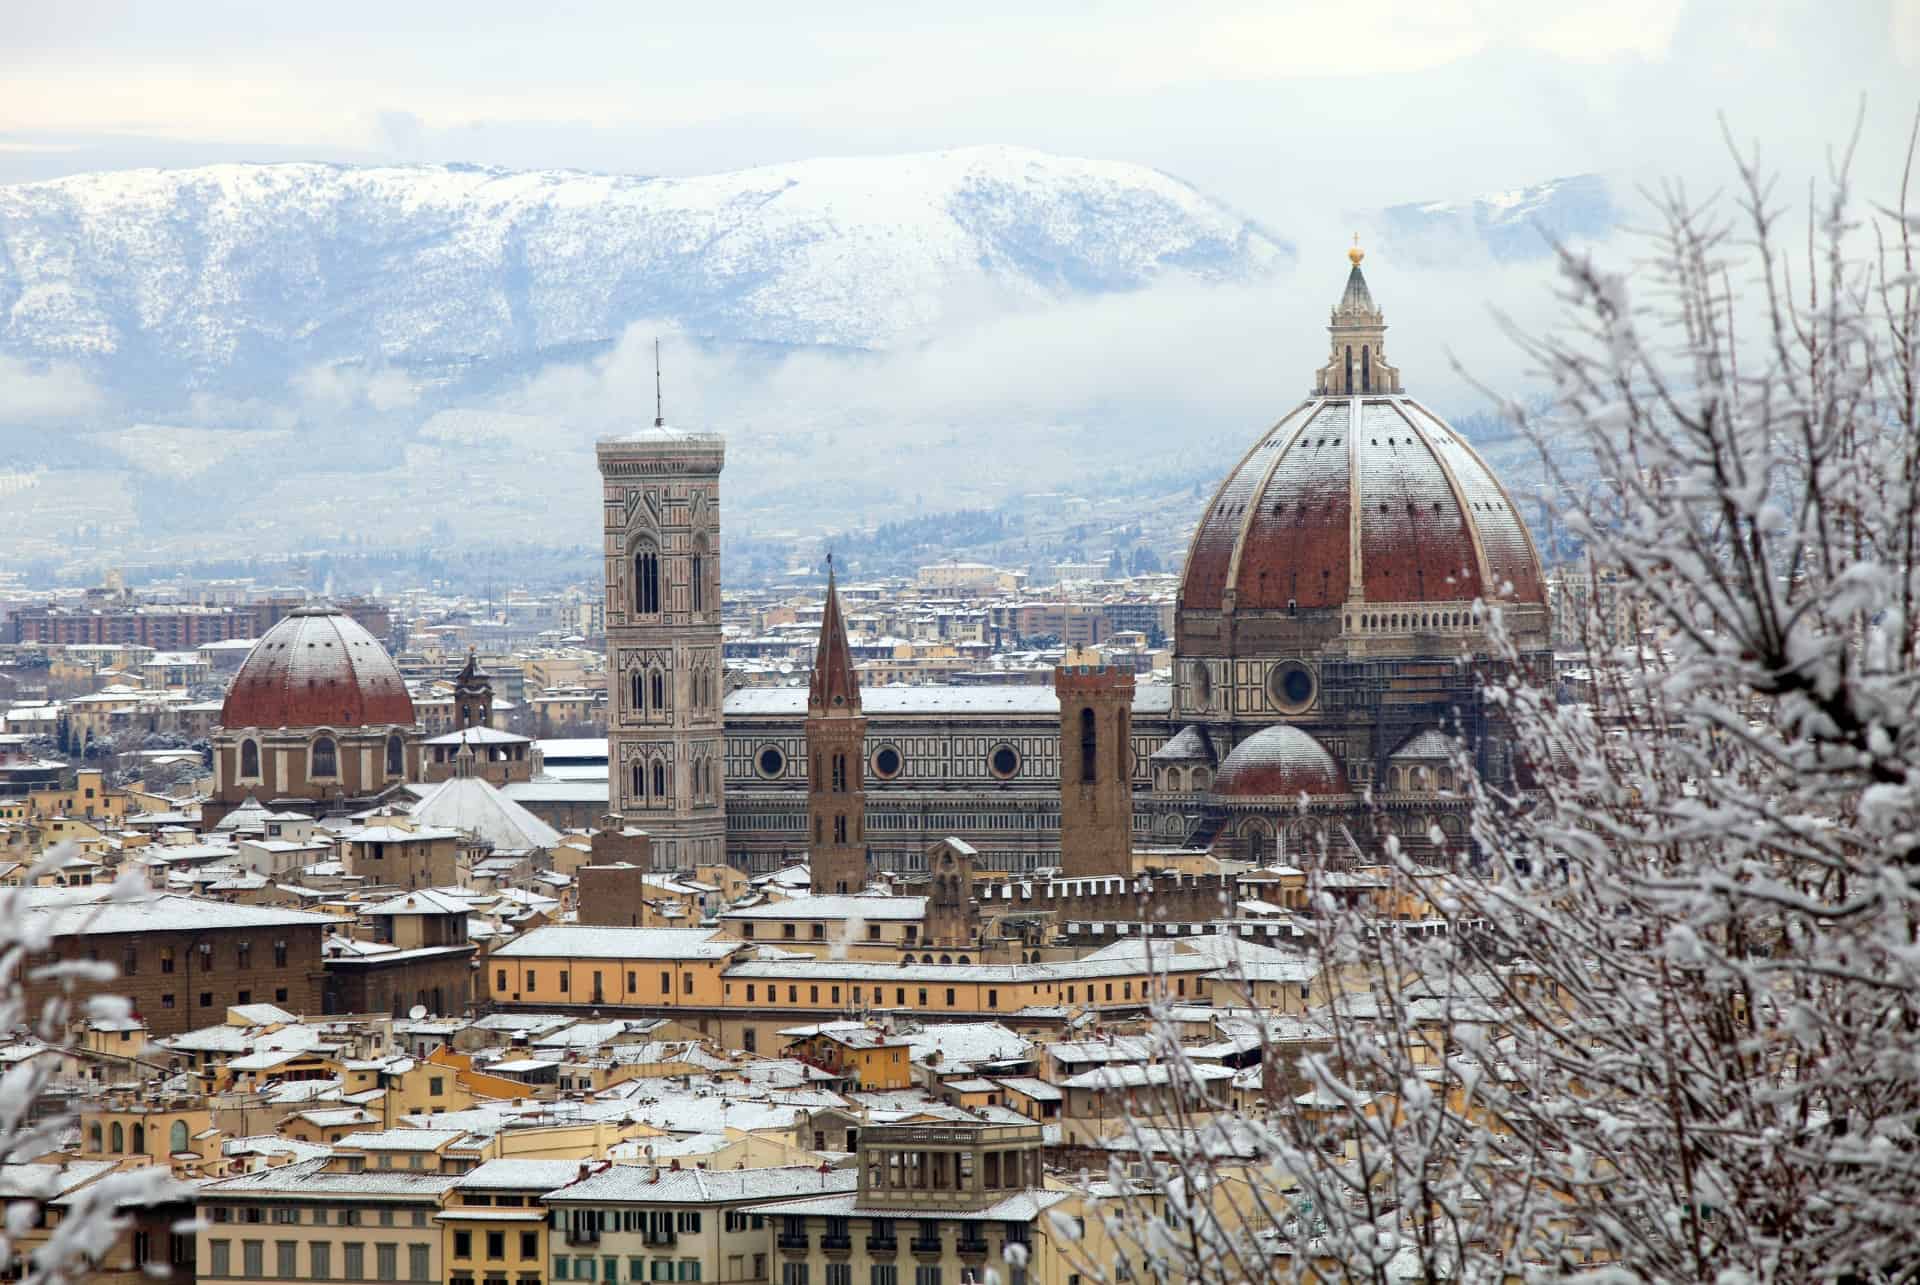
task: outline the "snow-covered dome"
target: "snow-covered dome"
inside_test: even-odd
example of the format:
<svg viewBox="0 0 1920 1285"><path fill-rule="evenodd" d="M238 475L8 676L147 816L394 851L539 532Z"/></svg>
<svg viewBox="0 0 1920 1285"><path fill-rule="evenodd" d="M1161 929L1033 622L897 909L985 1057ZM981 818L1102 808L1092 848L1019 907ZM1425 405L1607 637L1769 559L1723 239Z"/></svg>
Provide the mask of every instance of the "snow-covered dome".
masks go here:
<svg viewBox="0 0 1920 1285"><path fill-rule="evenodd" d="M309 606L294 610L269 630L249 653L235 677L223 704L220 726L228 728L411 726L415 721L414 708L403 679L388 652L359 623L333 606Z"/></svg>
<svg viewBox="0 0 1920 1285"><path fill-rule="evenodd" d="M1184 612L1322 612L1394 604L1465 604L1481 599L1544 605L1544 576L1524 522L1489 466L1447 422L1403 391L1398 369L1385 363L1386 324L1363 279L1356 250L1345 296L1333 311L1329 364L1316 374L1315 392L1257 440L1219 489L1193 534L1183 578L1180 603ZM1448 612L1423 611L1405 618L1421 628L1455 624Z"/></svg>
<svg viewBox="0 0 1920 1285"><path fill-rule="evenodd" d="M1264 728L1235 747L1226 757L1212 785L1213 794L1222 797L1249 797L1344 794L1349 791L1339 763L1313 737L1296 727L1283 724Z"/></svg>

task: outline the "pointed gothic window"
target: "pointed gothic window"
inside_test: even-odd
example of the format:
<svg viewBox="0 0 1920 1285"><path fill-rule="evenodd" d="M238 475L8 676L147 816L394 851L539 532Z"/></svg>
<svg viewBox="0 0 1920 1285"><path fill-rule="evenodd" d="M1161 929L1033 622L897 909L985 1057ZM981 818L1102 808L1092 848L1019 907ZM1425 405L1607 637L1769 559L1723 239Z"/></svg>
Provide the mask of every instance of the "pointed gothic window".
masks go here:
<svg viewBox="0 0 1920 1285"><path fill-rule="evenodd" d="M651 546L643 546L634 554L633 579L634 610L640 614L657 614L660 610L659 575L659 556Z"/></svg>
<svg viewBox="0 0 1920 1285"><path fill-rule="evenodd" d="M258 777L260 773L260 757L258 743L250 738L241 742L240 755L240 776L248 778Z"/></svg>
<svg viewBox="0 0 1920 1285"><path fill-rule="evenodd" d="M1096 778L1097 740L1095 713L1091 708L1082 708L1080 715L1080 779L1084 782L1093 782Z"/></svg>

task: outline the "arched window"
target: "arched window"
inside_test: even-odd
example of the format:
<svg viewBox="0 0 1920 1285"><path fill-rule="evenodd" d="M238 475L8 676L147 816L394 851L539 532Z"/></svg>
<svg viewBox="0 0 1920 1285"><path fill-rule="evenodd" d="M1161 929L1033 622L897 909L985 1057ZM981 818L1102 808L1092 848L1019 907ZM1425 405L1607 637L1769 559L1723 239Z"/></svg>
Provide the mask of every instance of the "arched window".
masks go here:
<svg viewBox="0 0 1920 1285"><path fill-rule="evenodd" d="M654 712L658 713L666 708L664 676L661 671L655 670L651 677L651 693Z"/></svg>
<svg viewBox="0 0 1920 1285"><path fill-rule="evenodd" d="M1351 394L1353 390L1353 350L1349 345L1345 351L1344 392Z"/></svg>
<svg viewBox="0 0 1920 1285"><path fill-rule="evenodd" d="M1369 346L1363 344L1361 353L1362 391L1370 391L1370 353Z"/></svg>
<svg viewBox="0 0 1920 1285"><path fill-rule="evenodd" d="M338 760L336 742L330 737L322 736L313 742L311 756L312 765L311 776L315 778L333 778L338 776Z"/></svg>
<svg viewBox="0 0 1920 1285"><path fill-rule="evenodd" d="M185 1120L177 1120L170 1126L169 1135L169 1148L170 1152L178 1153L187 1151L189 1144L189 1131Z"/></svg>
<svg viewBox="0 0 1920 1285"><path fill-rule="evenodd" d="M631 795L637 802L645 799L645 769L643 764L637 761L632 766L632 786Z"/></svg>
<svg viewBox="0 0 1920 1285"><path fill-rule="evenodd" d="M656 801L664 802L667 796L666 771L663 762L655 761L652 771L653 781L653 790Z"/></svg>
<svg viewBox="0 0 1920 1285"><path fill-rule="evenodd" d="M143 1123L137 1122L132 1126L132 1153L137 1154L144 1154L146 1150L146 1143L145 1128Z"/></svg>
<svg viewBox="0 0 1920 1285"><path fill-rule="evenodd" d="M1082 782L1093 782L1096 778L1097 735L1095 714L1091 708L1083 708L1080 712L1080 778Z"/></svg>
<svg viewBox="0 0 1920 1285"><path fill-rule="evenodd" d="M104 1150L102 1125L96 1120L89 1128L90 1149L96 1153Z"/></svg>
<svg viewBox="0 0 1920 1285"><path fill-rule="evenodd" d="M645 707L645 686L644 675L636 669L630 676L630 708L637 713L644 713Z"/></svg>
<svg viewBox="0 0 1920 1285"><path fill-rule="evenodd" d="M260 756L258 743L251 739L245 739L240 745L240 776L247 778L254 778L260 776Z"/></svg>
<svg viewBox="0 0 1920 1285"><path fill-rule="evenodd" d="M659 559L657 551L652 546L643 546L635 552L633 560L633 586L634 610L640 614L657 614L660 610Z"/></svg>
<svg viewBox="0 0 1920 1285"><path fill-rule="evenodd" d="M398 735L389 737L386 749L386 769L388 774L392 776L402 775L404 771L404 752L402 739Z"/></svg>
<svg viewBox="0 0 1920 1285"><path fill-rule="evenodd" d="M124 1152L124 1146L125 1138L122 1124L117 1121L111 1124L109 1134L111 1154L120 1154Z"/></svg>

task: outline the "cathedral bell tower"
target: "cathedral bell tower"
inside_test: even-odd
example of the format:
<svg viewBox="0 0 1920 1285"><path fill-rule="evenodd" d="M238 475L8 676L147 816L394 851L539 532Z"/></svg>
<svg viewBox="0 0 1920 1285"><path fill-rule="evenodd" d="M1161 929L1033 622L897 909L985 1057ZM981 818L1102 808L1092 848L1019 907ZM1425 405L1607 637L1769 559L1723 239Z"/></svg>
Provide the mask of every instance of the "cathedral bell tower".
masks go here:
<svg viewBox="0 0 1920 1285"><path fill-rule="evenodd" d="M1384 314L1374 303L1360 266L1365 254L1355 237L1355 245L1347 251L1351 267L1344 294L1331 313L1329 328L1331 351L1329 362L1316 373L1314 396L1341 396L1403 393L1399 370L1384 360Z"/></svg>
<svg viewBox="0 0 1920 1285"><path fill-rule="evenodd" d="M603 487L609 762L609 829L638 828L648 832L655 868L686 869L725 861L724 757L719 484L726 448L720 434L675 430L658 414L652 427L598 441L596 451Z"/></svg>
<svg viewBox="0 0 1920 1285"><path fill-rule="evenodd" d="M810 684L805 734L808 767L809 859L812 891L818 894L857 894L864 889L867 877L867 857L864 831L865 717L837 593L836 578L830 561L826 599Z"/></svg>

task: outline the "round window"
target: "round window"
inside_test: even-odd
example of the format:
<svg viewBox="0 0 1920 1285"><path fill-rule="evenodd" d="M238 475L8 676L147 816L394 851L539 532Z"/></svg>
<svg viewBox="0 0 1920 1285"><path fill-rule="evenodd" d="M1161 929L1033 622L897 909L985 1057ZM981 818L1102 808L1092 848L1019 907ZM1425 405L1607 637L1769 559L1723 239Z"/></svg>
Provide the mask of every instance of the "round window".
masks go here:
<svg viewBox="0 0 1920 1285"><path fill-rule="evenodd" d="M1269 674L1268 691L1273 704L1287 712L1301 712L1313 703L1316 693L1315 675L1308 667L1298 661L1290 661L1275 667Z"/></svg>
<svg viewBox="0 0 1920 1285"><path fill-rule="evenodd" d="M756 766L761 776L771 779L780 776L785 769L786 761L784 753L776 746L769 745L763 747L756 756Z"/></svg>
<svg viewBox="0 0 1920 1285"><path fill-rule="evenodd" d="M893 779L899 775L903 766L903 761L900 753L896 747L887 744L878 749L874 754L872 760L872 769L875 775L883 779Z"/></svg>
<svg viewBox="0 0 1920 1285"><path fill-rule="evenodd" d="M989 754L989 766L993 775L1000 779L1009 779L1017 773L1020 765L1020 757L1012 745L1002 744L994 748Z"/></svg>

